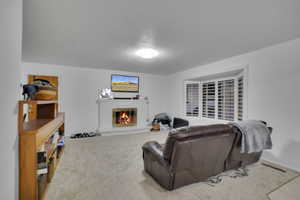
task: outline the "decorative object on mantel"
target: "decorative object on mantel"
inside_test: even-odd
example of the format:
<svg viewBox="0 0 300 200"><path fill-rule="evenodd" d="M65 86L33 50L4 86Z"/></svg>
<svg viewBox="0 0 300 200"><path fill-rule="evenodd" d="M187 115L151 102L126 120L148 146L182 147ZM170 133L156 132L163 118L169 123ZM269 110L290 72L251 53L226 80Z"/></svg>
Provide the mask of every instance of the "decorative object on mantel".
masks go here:
<svg viewBox="0 0 300 200"><path fill-rule="evenodd" d="M99 93L99 98L102 99L113 99L113 94L111 90L112 89L106 88L102 89L101 89Z"/></svg>

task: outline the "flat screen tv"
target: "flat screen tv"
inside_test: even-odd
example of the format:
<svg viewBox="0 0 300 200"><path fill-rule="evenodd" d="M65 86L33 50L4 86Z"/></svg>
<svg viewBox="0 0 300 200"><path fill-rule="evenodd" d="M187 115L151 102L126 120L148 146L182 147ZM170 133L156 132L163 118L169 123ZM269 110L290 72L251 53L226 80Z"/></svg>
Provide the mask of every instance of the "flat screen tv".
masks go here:
<svg viewBox="0 0 300 200"><path fill-rule="evenodd" d="M112 75L111 76L111 88L113 92L133 92L138 93L139 91L139 78L138 76L134 76L118 75L114 74Z"/></svg>

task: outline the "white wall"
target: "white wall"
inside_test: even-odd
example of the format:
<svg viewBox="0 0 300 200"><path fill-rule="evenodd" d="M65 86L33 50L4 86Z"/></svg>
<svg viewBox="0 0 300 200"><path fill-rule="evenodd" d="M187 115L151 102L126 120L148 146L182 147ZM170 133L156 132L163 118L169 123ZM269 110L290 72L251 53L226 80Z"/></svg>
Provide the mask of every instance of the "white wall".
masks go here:
<svg viewBox="0 0 300 200"><path fill-rule="evenodd" d="M169 110L178 115L184 116L184 103L183 84L184 80L232 70L249 65L248 86L248 119L261 119L266 121L274 128L273 137L274 146L273 150L264 154L264 158L281 164L300 171L300 159L299 155L300 151L300 131L299 127L300 121L300 93L299 89L300 81L300 39L298 39L246 54L230 58L214 63L197 67L192 69L174 74L168 77L170 84L171 91L170 98L172 100L169 105Z"/></svg>
<svg viewBox="0 0 300 200"><path fill-rule="evenodd" d="M0 152L0 157L1 161L0 168L0 199L6 200L18 199L18 149L17 126L17 112L16 108L19 92L19 86L21 54L21 39L22 17L22 0L2 0L0 3L0 29L1 27L0 36L0 92L1 96L0 101L0 125L1 129Z"/></svg>
<svg viewBox="0 0 300 200"><path fill-rule="evenodd" d="M115 73L117 74L138 75L140 78L140 95L149 97L150 102L149 111L151 117L158 113L167 111L167 103L164 97L167 89L165 77L155 75L114 71L98 69L77 68L77 67L64 66L50 65L34 63L22 63L22 82L26 83L28 74L45 75L54 75L59 77L59 85L60 110L66 113L66 134L69 135L76 132L83 131L92 131L96 130L98 123L98 113L96 101L97 93L98 89L105 88L110 88L111 80L111 74ZM119 93L115 95L129 96L136 95L136 93Z"/></svg>

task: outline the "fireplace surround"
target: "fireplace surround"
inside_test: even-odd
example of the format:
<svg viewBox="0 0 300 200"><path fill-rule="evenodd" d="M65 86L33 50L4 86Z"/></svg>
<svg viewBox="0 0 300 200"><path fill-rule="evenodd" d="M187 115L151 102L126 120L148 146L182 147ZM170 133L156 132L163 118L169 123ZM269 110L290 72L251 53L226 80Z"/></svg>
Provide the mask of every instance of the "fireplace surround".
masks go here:
<svg viewBox="0 0 300 200"><path fill-rule="evenodd" d="M133 134L137 132L141 132L141 130L148 130L149 128L148 124L150 123L149 110L149 101L144 99L136 99L138 100L133 99L129 100L130 99L99 99L98 102L98 127L97 132L103 135L110 135L129 134ZM123 119L114 125L118 116L114 114L113 115L114 111L130 111L128 110L135 111L136 116L132 118L132 121L128 122L123 121L127 119ZM125 112L127 115L132 113Z"/></svg>

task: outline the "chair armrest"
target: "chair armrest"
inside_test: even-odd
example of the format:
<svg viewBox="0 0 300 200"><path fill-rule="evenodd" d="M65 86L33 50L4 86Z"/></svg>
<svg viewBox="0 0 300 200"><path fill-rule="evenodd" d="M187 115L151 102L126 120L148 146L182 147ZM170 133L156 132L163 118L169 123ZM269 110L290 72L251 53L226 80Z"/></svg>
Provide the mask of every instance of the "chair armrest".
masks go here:
<svg viewBox="0 0 300 200"><path fill-rule="evenodd" d="M145 153L150 154L151 158L159 162L161 165L165 166L169 165L168 164L164 158L163 156L163 152L162 147L158 142L154 141L148 141L150 142L146 142L142 147L144 154L143 152L143 156L145 156Z"/></svg>

